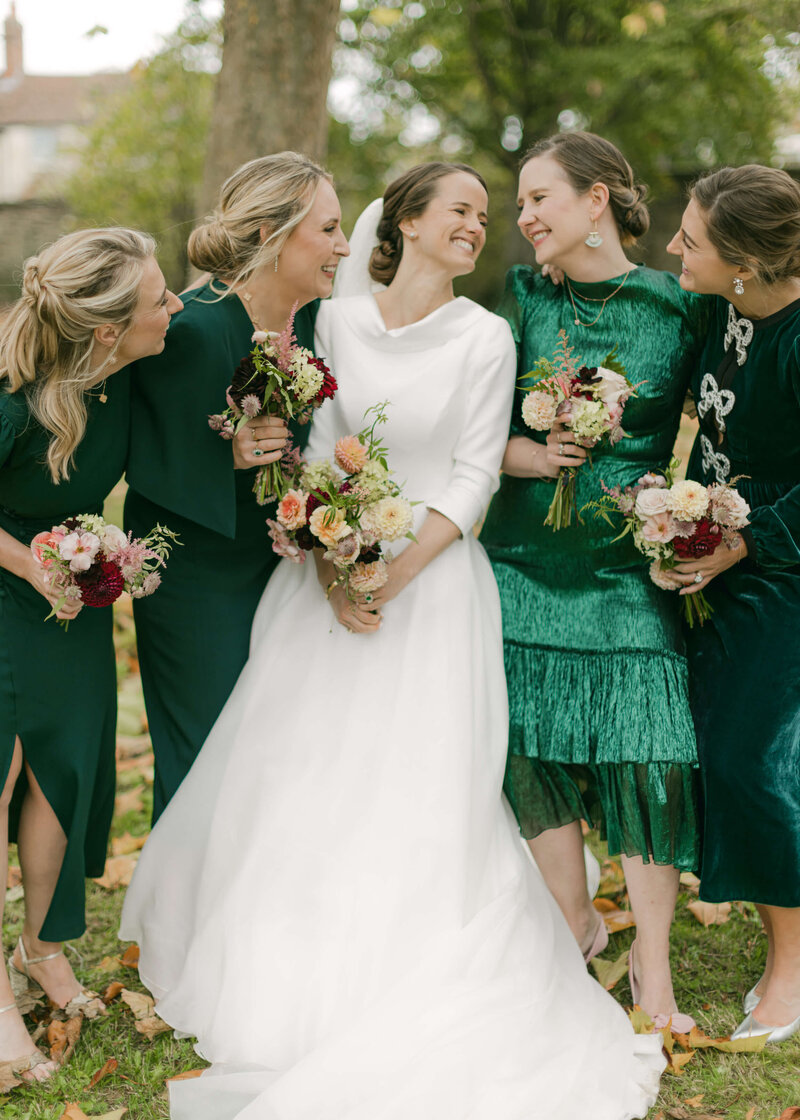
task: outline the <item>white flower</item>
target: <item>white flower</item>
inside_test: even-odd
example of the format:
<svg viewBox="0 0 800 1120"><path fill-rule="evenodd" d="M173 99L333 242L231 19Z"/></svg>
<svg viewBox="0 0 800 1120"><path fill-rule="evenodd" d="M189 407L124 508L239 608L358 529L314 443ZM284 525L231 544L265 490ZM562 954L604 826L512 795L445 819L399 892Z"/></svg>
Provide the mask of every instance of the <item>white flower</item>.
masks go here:
<svg viewBox="0 0 800 1120"><path fill-rule="evenodd" d="M377 540L394 541L404 537L411 530L413 523L412 507L406 499L395 496L388 496L366 507L362 512L361 523L365 533Z"/></svg>
<svg viewBox="0 0 800 1120"><path fill-rule="evenodd" d="M95 534L87 532L73 532L66 537L58 545L59 552L62 558L69 561L69 566L72 571L85 571L89 569L100 547L100 540Z"/></svg>
<svg viewBox="0 0 800 1120"><path fill-rule="evenodd" d="M598 442L609 429L609 415L605 405L601 400L577 399L573 404L571 423L572 432L580 440L591 446Z"/></svg>
<svg viewBox="0 0 800 1120"><path fill-rule="evenodd" d="M293 387L296 394L303 403L308 403L318 394L323 382L324 375L320 369L308 361L304 353L298 352L292 357L291 366L294 374L293 381Z"/></svg>
<svg viewBox="0 0 800 1120"><path fill-rule="evenodd" d="M630 392L631 387L626 378L617 372L599 366L596 371L596 375L601 381L593 381L592 389L606 405L611 406L617 404L622 400L626 399Z"/></svg>
<svg viewBox="0 0 800 1120"><path fill-rule="evenodd" d="M372 459L367 461L364 466L353 481L354 486L361 488L373 501L387 495L392 489L392 483L387 469L377 460Z"/></svg>
<svg viewBox="0 0 800 1120"><path fill-rule="evenodd" d="M357 562L350 571L347 584L349 590L358 593L367 593L375 591L384 586L388 579L388 569L384 560L380 559L369 563Z"/></svg>
<svg viewBox="0 0 800 1120"><path fill-rule="evenodd" d="M522 417L527 426L535 430L548 430L552 427L556 414L556 401L551 395L540 390L533 390L524 397L522 405Z"/></svg>
<svg viewBox="0 0 800 1120"><path fill-rule="evenodd" d="M636 498L635 509L636 515L644 520L667 511L667 505L664 489L653 487L641 491Z"/></svg>
<svg viewBox="0 0 800 1120"><path fill-rule="evenodd" d="M108 556L128 546L128 537L121 529L112 524L105 525L100 534L104 551Z"/></svg>
<svg viewBox="0 0 800 1120"><path fill-rule="evenodd" d="M643 523L640 530L642 539L649 542L668 543L676 536L675 520L669 512L660 512L647 518Z"/></svg>
<svg viewBox="0 0 800 1120"><path fill-rule="evenodd" d="M320 459L305 463L302 468L301 481L302 487L305 491L326 490L333 483L339 484L341 478L329 460Z"/></svg>
<svg viewBox="0 0 800 1120"><path fill-rule="evenodd" d="M691 480L678 481L666 491L667 508L671 511L677 520L684 521L695 521L701 518L706 514L708 507L708 492L704 486Z"/></svg>

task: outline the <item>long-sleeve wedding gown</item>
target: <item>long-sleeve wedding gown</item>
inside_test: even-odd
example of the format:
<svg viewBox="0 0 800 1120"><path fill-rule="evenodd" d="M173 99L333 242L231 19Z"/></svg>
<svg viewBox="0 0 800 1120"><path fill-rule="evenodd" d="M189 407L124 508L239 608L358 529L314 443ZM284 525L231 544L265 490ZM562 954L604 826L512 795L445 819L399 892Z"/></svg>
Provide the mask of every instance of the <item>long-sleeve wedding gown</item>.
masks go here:
<svg viewBox="0 0 800 1120"><path fill-rule="evenodd" d="M385 437L391 468L415 506L417 526L432 507L454 521L464 534L385 607L383 626L376 635L350 634L335 621L312 564L281 563L265 590L254 623L250 659L193 768L147 842L125 904L121 935L141 943L141 973L167 1023L198 1038L198 1051L214 1065L202 1078L172 1084L171 1105L175 1120L621 1120L643 1116L654 1099L663 1062L659 1037L635 1036L621 1007L588 975L575 941L522 843L501 789L506 754L507 714L498 595L488 560L470 530L494 489L507 434L515 371L514 346L506 323L461 297L410 326L388 332L372 295L322 304L316 346L339 378L339 394L319 410L307 457L330 456L336 438L360 430L367 406L389 400Z"/></svg>

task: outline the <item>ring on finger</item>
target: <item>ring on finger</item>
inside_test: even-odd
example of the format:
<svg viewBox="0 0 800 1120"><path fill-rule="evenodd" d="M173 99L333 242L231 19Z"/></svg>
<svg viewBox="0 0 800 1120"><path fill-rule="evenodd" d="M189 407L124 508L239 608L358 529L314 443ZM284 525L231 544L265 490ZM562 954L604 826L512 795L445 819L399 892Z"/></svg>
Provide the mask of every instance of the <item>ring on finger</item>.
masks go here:
<svg viewBox="0 0 800 1120"><path fill-rule="evenodd" d="M703 577L702 573L698 572L695 575L693 580L694 584L699 584L703 582Z"/></svg>
<svg viewBox="0 0 800 1120"><path fill-rule="evenodd" d="M260 448L256 448L252 451L252 455L255 457L260 457L264 455L264 451Z"/></svg>

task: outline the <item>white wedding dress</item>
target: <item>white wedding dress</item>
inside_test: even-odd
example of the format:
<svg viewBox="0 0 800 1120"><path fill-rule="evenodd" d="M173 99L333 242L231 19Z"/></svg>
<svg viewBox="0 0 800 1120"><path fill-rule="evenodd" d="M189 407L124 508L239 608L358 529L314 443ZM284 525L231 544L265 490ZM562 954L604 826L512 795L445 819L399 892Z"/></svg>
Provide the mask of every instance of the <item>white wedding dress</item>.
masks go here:
<svg viewBox="0 0 800 1120"><path fill-rule="evenodd" d="M516 364L511 332L504 321L460 297L411 326L388 332L372 295L322 304L316 345L339 379L339 394L316 414L307 456L330 457L335 439L362 428L365 408L389 400L384 436L391 468L415 506L417 526L430 506L453 520L464 533L385 608L383 625L376 635L352 635L334 620L310 559L302 566L283 560L266 587L254 622L250 659L188 777L147 841L125 904L121 935L141 944L141 974L169 1025L198 1038L197 1051L213 1063L208 1074L170 1086L174 1120L622 1120L643 1116L655 1098L663 1064L659 1036L635 1036L623 1011L588 974L574 940L522 842L501 791L506 752L507 712L498 596L489 562L470 530L494 489L507 434Z"/></svg>

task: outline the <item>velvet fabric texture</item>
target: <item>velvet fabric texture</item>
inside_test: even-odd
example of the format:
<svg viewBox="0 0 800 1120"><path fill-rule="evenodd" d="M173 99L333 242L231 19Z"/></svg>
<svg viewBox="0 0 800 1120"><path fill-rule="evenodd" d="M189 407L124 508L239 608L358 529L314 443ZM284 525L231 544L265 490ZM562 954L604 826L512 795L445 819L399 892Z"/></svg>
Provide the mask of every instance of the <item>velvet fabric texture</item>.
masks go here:
<svg viewBox="0 0 800 1120"><path fill-rule="evenodd" d="M745 346L741 341L751 332L726 301L717 298L709 340L691 383L702 425L690 459L689 476L708 484L741 476L734 484L751 506L750 527L743 532L749 548L747 559L714 579L705 591L714 612L705 626L687 632L691 691L702 771L704 812L701 896L710 902L738 899L782 907L800 907L800 427L800 300L767 318L752 321L752 337Z"/></svg>
<svg viewBox="0 0 800 1120"><path fill-rule="evenodd" d="M554 490L553 480L504 477L480 537L492 561L501 596L510 711L509 761L504 788L527 838L582 817L606 834L611 850L693 870L697 862L696 797L696 746L689 706L685 653L676 600L650 582L646 562L628 538L616 541L617 531L585 509L582 523L555 532L543 525ZM629 436L615 448L597 448L577 473L577 509L602 496L602 486L634 484L643 473L668 464L678 427L682 403L706 327L706 303L683 292L675 275L637 267L592 326L575 325L576 316L586 323L595 318L601 301L619 288L622 277L591 284L570 282L577 315L565 286L557 287L525 265L510 270L501 309L517 337L520 378L542 357L552 357L562 328L585 365L601 365L614 346L639 394L627 402L623 425ZM520 406L527 386L519 387L510 431L544 443L545 435L524 426Z"/></svg>
<svg viewBox="0 0 800 1120"><path fill-rule="evenodd" d="M115 775L116 681L111 608L84 608L65 630L53 619L45 621L51 607L28 582L0 567L0 778L4 783L11 765L15 736L20 736L25 757L67 837L67 846L54 897L39 936L49 942L79 937L85 931L84 878L102 875L114 803ZM24 391L0 395L0 527L27 546L38 531L48 530L71 515L101 512L103 501L122 474L127 450L129 415L129 373L125 369L109 378L105 385L106 403L99 402L99 387L87 395L87 427L68 480L54 486L44 460L50 436L31 417ZM9 839L16 840L19 810L26 787L24 771L16 786L10 814Z"/></svg>
<svg viewBox="0 0 800 1120"><path fill-rule="evenodd" d="M231 445L208 427L208 414L221 412L235 367L252 350L253 325L239 298L217 279L183 295L184 309L172 318L163 353L139 362L134 370L131 416L131 442L125 524L137 534L161 519L179 533L183 547L174 549L155 604L147 599L135 601L135 618L143 687L155 758L153 820L157 819L191 766L247 660L251 624L259 598L278 559L272 551L265 520L274 514L274 506L259 507L252 491L256 470L234 470ZM294 329L300 344L312 348L316 302L298 311ZM303 446L306 431L294 427L295 442Z"/></svg>

